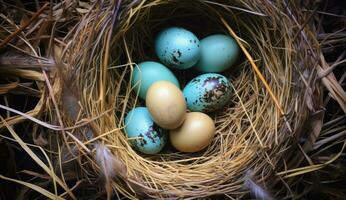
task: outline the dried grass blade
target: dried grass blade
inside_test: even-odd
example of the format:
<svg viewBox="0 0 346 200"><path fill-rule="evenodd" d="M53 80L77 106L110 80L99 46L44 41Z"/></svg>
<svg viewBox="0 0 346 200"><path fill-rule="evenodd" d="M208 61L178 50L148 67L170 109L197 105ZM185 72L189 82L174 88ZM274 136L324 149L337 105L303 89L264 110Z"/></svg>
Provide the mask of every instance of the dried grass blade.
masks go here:
<svg viewBox="0 0 346 200"><path fill-rule="evenodd" d="M4 40L0 43L0 48L2 48L4 46L13 39L16 35L22 31L27 27L42 13L48 8L49 3L47 3L39 10L30 18L28 22L18 29L12 34L10 35Z"/></svg>
<svg viewBox="0 0 346 200"><path fill-rule="evenodd" d="M4 73L17 76L23 78L31 80L44 81L44 79L42 73L33 70L17 69L13 69L12 67L10 68L4 69L0 69L0 72L3 73Z"/></svg>
<svg viewBox="0 0 346 200"><path fill-rule="evenodd" d="M280 176L284 175L283 179L284 178L287 178L296 176L311 172L319 170L325 167L330 164L336 160L342 155L344 150L346 146L346 140L345 140L341 149L335 156L325 163L308 166L298 168L284 171L283 171L276 174Z"/></svg>
<svg viewBox="0 0 346 200"><path fill-rule="evenodd" d="M283 115L284 117L285 113L280 104L277 98L274 94L272 90L262 74L249 53L241 42L237 35L235 33L225 20L221 16L221 20L229 32L236 41L249 61L254 70L262 82L269 93L275 104L279 110L282 116Z"/></svg>
<svg viewBox="0 0 346 200"><path fill-rule="evenodd" d="M240 102L243 109L245 113L245 114L247 117L251 126L251 127L253 130L255 134L257 139L262 147L264 146L262 140L261 140L259 135L256 130L254 125L248 113L249 112L247 112L242 100L237 91L231 83L231 86L236 95L239 100L239 102Z"/></svg>
<svg viewBox="0 0 346 200"><path fill-rule="evenodd" d="M204 1L207 3L216 5L222 7L226 9L226 8L229 9L229 8L232 9L245 12L251 14L261 16L268 16L262 13L253 11L243 8L227 5L223 5L223 4L212 1Z"/></svg>
<svg viewBox="0 0 346 200"><path fill-rule="evenodd" d="M41 159L37 157L37 156L28 146L17 134L7 123L3 118L3 117L0 116L1 121L2 121L12 136L22 148L25 152L27 152L32 159L48 174L53 178L53 181L55 179L58 184L69 194L72 199L76 199L76 198L67 185L65 185L62 181L55 173L53 169L51 169L46 165L45 165Z"/></svg>
<svg viewBox="0 0 346 200"><path fill-rule="evenodd" d="M9 92L11 90L15 88L19 85L19 79L18 79L14 81L6 84L0 84L0 94L5 94Z"/></svg>
<svg viewBox="0 0 346 200"><path fill-rule="evenodd" d="M23 117L32 121L38 124L40 124L40 125L49 129L56 130L60 130L62 129L58 126L52 125L44 122L35 118L30 115L19 111L6 106L0 104L0 109L3 109L17 114L23 116ZM1 125L0 125L1 128L3 126ZM7 121L6 123L8 124Z"/></svg>
<svg viewBox="0 0 346 200"><path fill-rule="evenodd" d="M43 188L38 186L31 183L18 180L3 176L4 175L0 175L0 178L5 180L17 183L32 189L38 192L46 197L50 199L58 200L62 200L64 199L48 191Z"/></svg>

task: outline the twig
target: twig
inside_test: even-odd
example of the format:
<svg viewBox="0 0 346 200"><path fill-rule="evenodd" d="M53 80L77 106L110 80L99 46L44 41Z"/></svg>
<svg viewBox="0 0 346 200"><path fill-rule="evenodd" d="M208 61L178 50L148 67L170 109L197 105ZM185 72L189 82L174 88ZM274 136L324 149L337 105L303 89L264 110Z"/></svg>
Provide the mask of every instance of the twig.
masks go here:
<svg viewBox="0 0 346 200"><path fill-rule="evenodd" d="M33 22L40 14L48 8L49 3L46 3L43 7L32 16L27 23L26 23L21 27L14 32L14 33L10 35L6 38L0 43L0 48L1 48L7 44L9 42L18 34L21 32Z"/></svg>

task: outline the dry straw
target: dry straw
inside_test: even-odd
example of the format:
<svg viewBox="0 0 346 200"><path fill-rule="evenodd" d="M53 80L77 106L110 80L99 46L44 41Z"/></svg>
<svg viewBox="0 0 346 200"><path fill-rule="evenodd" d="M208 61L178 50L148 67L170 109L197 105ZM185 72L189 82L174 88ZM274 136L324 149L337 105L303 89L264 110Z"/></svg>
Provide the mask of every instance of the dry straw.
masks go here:
<svg viewBox="0 0 346 200"><path fill-rule="evenodd" d="M302 135L309 111L317 110L320 103L321 95L310 91L318 91L316 67L321 67L318 44L309 23L302 23L308 18L298 9L296 1L288 1L246 0L218 1L196 0L187 1L169 0L132 1L126 0L113 1L98 1L83 8L83 16L78 23L61 42L53 41L50 46L57 68L55 76L42 73L42 77L46 82L46 95L50 98L42 100L48 122L34 121L50 129L49 149L55 153L50 154L51 160L55 160L53 169L45 169L53 178L54 183L62 186L66 192L60 196L75 198L72 189L66 189L65 177L72 177L94 184L100 174L108 196L121 195L130 198L196 198L210 196L226 196L232 199L241 198L250 191L259 198L267 199L289 189L280 186L276 193L269 192L274 186L287 184L284 178L292 175L285 169L295 167L299 161L290 158L296 151L297 141ZM154 156L142 155L132 149L123 131L124 125L123 120L127 112L141 103L129 83L133 70L138 62L156 59L153 49L154 35L163 28L171 25L187 27L201 37L214 33L223 33L233 36L241 47L243 55L240 63L224 74L232 81L233 94L228 107L221 111L210 114L216 124L216 135L211 145L205 150L199 153L191 154L180 153L170 149ZM183 83L191 77L189 72L177 72L180 79ZM71 167L71 163L78 163L78 172L75 176L68 173L76 169ZM54 194L42 189L48 198ZM21 113L24 118L34 118L27 114ZM9 128L10 120L5 126ZM302 174L307 169L301 169Z"/></svg>

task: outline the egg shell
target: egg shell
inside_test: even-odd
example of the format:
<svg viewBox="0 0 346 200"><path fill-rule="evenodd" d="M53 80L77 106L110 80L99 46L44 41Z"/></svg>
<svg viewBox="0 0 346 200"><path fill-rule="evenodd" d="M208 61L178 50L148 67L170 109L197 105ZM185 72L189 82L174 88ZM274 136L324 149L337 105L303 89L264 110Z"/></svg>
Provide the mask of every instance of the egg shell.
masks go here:
<svg viewBox="0 0 346 200"><path fill-rule="evenodd" d="M165 145L167 141L167 135L166 131L156 125L153 120L147 108L143 107L138 107L133 109L129 112L125 118L125 131L133 147L143 153L150 154L155 154L161 151Z"/></svg>
<svg viewBox="0 0 346 200"><path fill-rule="evenodd" d="M138 67L135 67L133 73L131 80L131 85L136 87L135 88L136 93L139 89L139 96L143 99L145 99L147 91L152 84L158 81L164 80L172 83L178 87L179 88L181 87L180 86L179 82L173 73L165 66L160 63L151 61L145 61L147 62L142 62L138 64Z"/></svg>
<svg viewBox="0 0 346 200"><path fill-rule="evenodd" d="M196 152L201 150L208 146L211 143L215 133L215 125L213 120L207 115L203 113L197 112L190 112L192 113L187 113L186 118L182 126L176 129L170 131L170 140L173 146L178 150L184 152Z"/></svg>
<svg viewBox="0 0 346 200"><path fill-rule="evenodd" d="M174 129L181 125L185 119L186 113L186 103L183 95L180 89L173 84L169 82L165 81L158 81L151 86L148 91L146 98L146 105L154 121L161 127L168 129Z"/></svg>
<svg viewBox="0 0 346 200"><path fill-rule="evenodd" d="M238 45L232 37L225 35L219 34L215 34L217 35L212 35L205 38L201 40L201 56L195 68L199 71L204 72L220 72L225 70L232 66L236 61L239 55L240 50Z"/></svg>
<svg viewBox="0 0 346 200"><path fill-rule="evenodd" d="M227 78L222 75L215 73L207 73L196 77L189 82L185 87L183 91L187 105L188 109L191 111L206 112L210 112L218 110L225 106L230 100L231 94L231 84Z"/></svg>
<svg viewBox="0 0 346 200"><path fill-rule="evenodd" d="M189 68L196 64L200 57L200 42L198 38L191 32L183 28L179 27L172 27L166 29L159 33L156 39L155 44L155 50L157 55L161 62L169 67L181 70Z"/></svg>

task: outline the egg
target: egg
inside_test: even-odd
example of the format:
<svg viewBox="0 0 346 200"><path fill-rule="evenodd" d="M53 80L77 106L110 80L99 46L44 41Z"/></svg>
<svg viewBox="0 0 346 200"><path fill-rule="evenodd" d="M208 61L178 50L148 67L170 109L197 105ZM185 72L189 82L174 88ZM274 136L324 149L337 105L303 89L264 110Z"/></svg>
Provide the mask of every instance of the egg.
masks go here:
<svg viewBox="0 0 346 200"><path fill-rule="evenodd" d="M172 27L166 29L159 33L156 39L155 44L155 50L157 55L161 62L169 67L181 70L189 68L196 64L199 59L200 55L200 42L198 38L190 31L180 27Z"/></svg>
<svg viewBox="0 0 346 200"><path fill-rule="evenodd" d="M184 95L186 100L188 109L191 111L206 112L210 112L221 109L223 107L230 101L231 93L231 84L227 78L222 75L215 73L208 73L197 76L193 79L187 84L183 90Z"/></svg>
<svg viewBox="0 0 346 200"><path fill-rule="evenodd" d="M220 72L225 70L232 66L236 61L239 55L240 50L238 45L234 39L229 36L220 34L216 34L207 37L201 40L201 56L195 68L202 72Z"/></svg>
<svg viewBox="0 0 346 200"><path fill-rule="evenodd" d="M148 91L146 98L146 105L154 120L160 127L167 129L174 129L181 125L185 119L186 113L186 103L183 95L180 89L173 84L169 82L165 81L158 81L151 86Z"/></svg>
<svg viewBox="0 0 346 200"><path fill-rule="evenodd" d="M182 126L176 129L170 131L170 140L173 146L178 150L184 152L196 152L201 150L208 146L211 142L214 136L215 132L215 128L214 121L207 115L203 113L199 112L190 112L192 113L187 113L186 118Z"/></svg>
<svg viewBox="0 0 346 200"><path fill-rule="evenodd" d="M138 67L134 67L133 74L131 79L131 83L132 87L134 86L135 91L138 92L139 96L143 99L145 99L147 91L151 85L157 81L165 80L170 82L177 86L179 89L180 85L179 82L173 73L165 66L160 63L151 61L145 61L147 62L142 62L138 64Z"/></svg>
<svg viewBox="0 0 346 200"><path fill-rule="evenodd" d="M161 151L165 145L167 141L167 133L161 128L156 125L153 120L147 108L143 107L138 107L133 109L129 112L125 118L125 131L133 147L141 152L148 154L155 154Z"/></svg>

